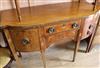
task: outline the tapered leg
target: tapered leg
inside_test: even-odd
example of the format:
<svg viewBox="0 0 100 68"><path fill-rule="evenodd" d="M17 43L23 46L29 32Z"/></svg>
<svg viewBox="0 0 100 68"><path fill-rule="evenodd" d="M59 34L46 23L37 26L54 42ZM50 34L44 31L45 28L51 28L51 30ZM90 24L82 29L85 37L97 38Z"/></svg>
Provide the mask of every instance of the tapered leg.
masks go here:
<svg viewBox="0 0 100 68"><path fill-rule="evenodd" d="M72 62L73 61L74 62L76 57L76 53L77 53L79 48L81 37L81 32L80 35L78 30L77 41L74 42L76 43L75 46L73 58Z"/></svg>
<svg viewBox="0 0 100 68"><path fill-rule="evenodd" d="M45 29L41 27L39 28L42 28L38 30L39 40L40 44L40 48L41 56L44 68L46 68L46 60L45 55L45 51L47 44L45 36L44 38L44 33L42 31Z"/></svg>
<svg viewBox="0 0 100 68"><path fill-rule="evenodd" d="M46 68L46 62L45 51L41 51L41 56L43 63L44 68Z"/></svg>

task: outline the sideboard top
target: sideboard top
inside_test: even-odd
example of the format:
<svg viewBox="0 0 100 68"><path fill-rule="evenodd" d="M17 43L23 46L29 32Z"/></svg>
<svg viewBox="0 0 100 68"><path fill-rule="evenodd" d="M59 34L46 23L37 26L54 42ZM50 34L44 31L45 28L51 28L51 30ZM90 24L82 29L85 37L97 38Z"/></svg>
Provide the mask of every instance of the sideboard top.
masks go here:
<svg viewBox="0 0 100 68"><path fill-rule="evenodd" d="M79 4L78 2L74 2L70 3L71 2L67 3L64 3L52 4L40 6L35 6L30 8L32 9L27 8L29 7L25 8L21 8L21 12L22 20L20 23L18 20L17 14L15 9L2 11L1 13L1 17L0 26L22 26L37 25L42 25L56 22L57 21L61 21L66 20L79 18L86 17L98 11L99 9L100 11L100 4L97 4L95 11L93 11L93 5L86 3L81 3Z"/></svg>

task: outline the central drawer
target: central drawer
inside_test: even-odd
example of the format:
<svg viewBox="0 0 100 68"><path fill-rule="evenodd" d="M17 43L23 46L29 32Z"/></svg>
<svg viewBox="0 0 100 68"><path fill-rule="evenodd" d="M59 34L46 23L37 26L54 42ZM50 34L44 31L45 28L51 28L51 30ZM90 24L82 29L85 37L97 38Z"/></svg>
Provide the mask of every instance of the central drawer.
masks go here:
<svg viewBox="0 0 100 68"><path fill-rule="evenodd" d="M48 42L49 44L56 43L64 41L73 40L75 40L77 34L76 31L67 31L69 32L65 31L67 32L63 32L55 34L48 36Z"/></svg>
<svg viewBox="0 0 100 68"><path fill-rule="evenodd" d="M67 21L63 21L56 24L53 24L45 26L44 31L46 35L57 33L65 31L69 31L72 30L77 29L81 26L80 25L81 20L79 19L80 20L75 20Z"/></svg>
<svg viewBox="0 0 100 68"><path fill-rule="evenodd" d="M60 22L56 24L51 25L53 24L50 25L46 25L44 28L45 35L47 36L47 40L49 44L56 43L54 42L59 42L66 39L66 40L69 39L76 40L77 31L80 27L81 20L79 19L80 20L76 20L66 21Z"/></svg>

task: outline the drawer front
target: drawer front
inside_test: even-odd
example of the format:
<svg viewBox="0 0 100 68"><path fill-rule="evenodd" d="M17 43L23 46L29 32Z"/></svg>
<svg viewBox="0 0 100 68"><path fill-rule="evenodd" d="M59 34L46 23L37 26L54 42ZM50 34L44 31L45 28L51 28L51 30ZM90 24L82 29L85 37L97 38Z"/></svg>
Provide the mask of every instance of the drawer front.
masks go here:
<svg viewBox="0 0 100 68"><path fill-rule="evenodd" d="M51 25L45 26L44 30L46 31L44 31L46 36L47 36L48 40L49 45L50 44L59 42L64 40L65 41L70 39L71 40L76 40L77 31L80 27L81 20L72 20L74 21L63 22L59 24Z"/></svg>
<svg viewBox="0 0 100 68"><path fill-rule="evenodd" d="M73 31L71 31L59 33L52 35L51 34L48 38L48 43L50 44L59 42L59 43L63 41L74 40L76 40L76 36L77 34L75 30Z"/></svg>
<svg viewBox="0 0 100 68"><path fill-rule="evenodd" d="M80 26L80 24L81 20L72 20L74 21L62 22L59 24L51 25L45 26L45 34L47 35L55 33L57 33L65 31L69 31L74 29L78 29Z"/></svg>
<svg viewBox="0 0 100 68"><path fill-rule="evenodd" d="M11 30L10 33L12 37L12 39L14 43L15 47L17 51L35 51L40 50L39 42L38 33L37 35L37 30L35 29L28 29L26 30Z"/></svg>

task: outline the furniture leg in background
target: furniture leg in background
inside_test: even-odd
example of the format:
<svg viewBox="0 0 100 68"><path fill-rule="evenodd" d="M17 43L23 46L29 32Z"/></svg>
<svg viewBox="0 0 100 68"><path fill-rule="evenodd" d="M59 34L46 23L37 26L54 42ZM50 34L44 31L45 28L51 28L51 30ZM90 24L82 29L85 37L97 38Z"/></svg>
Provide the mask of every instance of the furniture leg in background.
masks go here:
<svg viewBox="0 0 100 68"><path fill-rule="evenodd" d="M94 27L92 35L88 38L88 45L86 51L87 52L89 52L93 47L92 43L93 43L94 38L97 31L98 25L99 27L100 20L100 16L99 14L99 18L96 26Z"/></svg>
<svg viewBox="0 0 100 68"><path fill-rule="evenodd" d="M21 13L19 5L18 0L14 0L15 6L16 6L16 10L19 22L23 22L22 21Z"/></svg>

